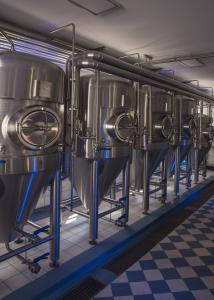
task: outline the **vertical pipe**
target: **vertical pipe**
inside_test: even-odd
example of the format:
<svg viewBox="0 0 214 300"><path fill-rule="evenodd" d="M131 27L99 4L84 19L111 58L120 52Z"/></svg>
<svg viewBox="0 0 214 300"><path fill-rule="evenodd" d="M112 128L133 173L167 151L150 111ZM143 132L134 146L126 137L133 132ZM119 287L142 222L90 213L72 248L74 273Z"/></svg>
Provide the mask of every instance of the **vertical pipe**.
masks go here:
<svg viewBox="0 0 214 300"><path fill-rule="evenodd" d="M162 195L161 193L162 202L165 202L167 194L167 158L166 158L162 160L161 178L162 188Z"/></svg>
<svg viewBox="0 0 214 300"><path fill-rule="evenodd" d="M199 150L197 146L194 150L194 183L197 184L199 179Z"/></svg>
<svg viewBox="0 0 214 300"><path fill-rule="evenodd" d="M149 203L150 185L149 167L149 151L147 150L144 151L143 160L143 212L145 215L148 211L149 209Z"/></svg>
<svg viewBox="0 0 214 300"><path fill-rule="evenodd" d="M73 200L74 184L74 160L73 153L71 153L70 164L70 189L71 187L70 194L70 209L72 212L73 206Z"/></svg>
<svg viewBox="0 0 214 300"><path fill-rule="evenodd" d="M191 151L187 154L186 163L186 184L188 190L191 186Z"/></svg>
<svg viewBox="0 0 214 300"><path fill-rule="evenodd" d="M180 159L180 146L178 146L175 151L175 164L174 169L175 167L174 176L174 192L176 197L179 196L180 188L180 162L181 164Z"/></svg>
<svg viewBox="0 0 214 300"><path fill-rule="evenodd" d="M95 132L96 138L96 145L97 147L99 143L100 129L100 112L101 108L100 105L101 107L100 98L101 100L100 93L100 71L96 71L96 100L95 98L96 102L96 109L95 113L96 119L96 134Z"/></svg>
<svg viewBox="0 0 214 300"><path fill-rule="evenodd" d="M129 158L126 162L125 166L123 170L123 197L125 198L125 202L124 203L125 207L124 211L125 219L124 223L127 223L129 219L129 193L130 175L130 160Z"/></svg>
<svg viewBox="0 0 214 300"><path fill-rule="evenodd" d="M95 244L98 236L98 212L99 192L99 161L98 159L94 159L92 163L92 190L90 202L90 223L89 242L91 244Z"/></svg>
<svg viewBox="0 0 214 300"><path fill-rule="evenodd" d="M202 175L203 179L205 179L207 175L207 166L206 168L207 162L207 156L205 156L203 160L203 162Z"/></svg>
<svg viewBox="0 0 214 300"><path fill-rule="evenodd" d="M114 200L116 200L116 179L115 179L112 184L110 190L110 198Z"/></svg>
<svg viewBox="0 0 214 300"><path fill-rule="evenodd" d="M61 171L57 170L54 178L51 184L50 193L50 202L51 206L50 217L50 233L53 237L53 238L50 242L50 254L51 264L50 262L51 267L57 267L58 265L59 256L60 248L60 208L61 188L60 172Z"/></svg>

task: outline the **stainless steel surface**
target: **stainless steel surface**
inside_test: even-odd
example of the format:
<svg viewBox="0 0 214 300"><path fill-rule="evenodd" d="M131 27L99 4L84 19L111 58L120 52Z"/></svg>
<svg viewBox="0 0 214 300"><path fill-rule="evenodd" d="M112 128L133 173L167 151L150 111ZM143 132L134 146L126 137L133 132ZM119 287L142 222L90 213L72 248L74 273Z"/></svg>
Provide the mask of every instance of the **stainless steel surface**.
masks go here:
<svg viewBox="0 0 214 300"><path fill-rule="evenodd" d="M194 99L183 98L182 101L182 121L181 136L182 142L181 140L180 152L181 150L180 158L181 162L183 161L188 154L191 149L194 146L194 142L197 140L198 136L198 122L196 112L196 103Z"/></svg>
<svg viewBox="0 0 214 300"><path fill-rule="evenodd" d="M106 54L93 51L88 51L88 52L81 54L79 64L87 64L89 65L93 63L100 62L99 67L102 71L108 64L112 70L112 74L116 74L116 75L124 77L131 80L132 79L142 83L150 84L159 88L161 88L189 97L193 97L200 100L203 99L209 102L213 102L214 98L199 90L191 86L178 81L178 80L171 79L159 74L145 68L141 68L125 62ZM120 68L120 74L115 72L119 72Z"/></svg>
<svg viewBox="0 0 214 300"><path fill-rule="evenodd" d="M50 197L51 207L50 222L50 233L53 238L50 242L50 253L51 265L52 267L56 267L58 265L58 261L60 256L60 209L61 189L61 185L60 172L61 171L57 170L53 179L52 180L51 184Z"/></svg>
<svg viewBox="0 0 214 300"><path fill-rule="evenodd" d="M143 119L144 135L140 136L135 148L133 151L133 160L131 166L131 184L135 190L139 191L143 189L143 182L144 184L143 174L144 172L148 175L145 180L149 180L149 179L166 155L169 149L174 130L174 122L172 118L172 94L156 88L147 86L142 86L140 93L140 100L139 102L140 106L138 109L140 116L138 119ZM144 160L143 156L148 149L149 153L145 155L149 157L146 163L148 170L143 171L145 158ZM139 140L143 138L143 141ZM141 148L140 145L144 145Z"/></svg>
<svg viewBox="0 0 214 300"><path fill-rule="evenodd" d="M15 237L15 232L22 228L34 208L41 193L49 185L55 174L56 170L60 168L61 155L59 149L62 139L63 94L64 72L58 67L43 59L13 51L0 52L0 165L0 242L5 241L9 241Z"/></svg>
<svg viewBox="0 0 214 300"><path fill-rule="evenodd" d="M91 195L90 190L93 185L92 179L93 159L99 159L99 187L100 199L108 190L114 179L118 176L130 154L130 143L134 137L136 130L134 118L135 100L133 85L129 82L114 76L100 74L99 77L92 75L81 77L77 91L79 91L77 103L78 110L76 118L78 121L76 129L75 144L74 171L75 176L74 180L74 184L81 199L85 207L88 209L90 208Z"/></svg>

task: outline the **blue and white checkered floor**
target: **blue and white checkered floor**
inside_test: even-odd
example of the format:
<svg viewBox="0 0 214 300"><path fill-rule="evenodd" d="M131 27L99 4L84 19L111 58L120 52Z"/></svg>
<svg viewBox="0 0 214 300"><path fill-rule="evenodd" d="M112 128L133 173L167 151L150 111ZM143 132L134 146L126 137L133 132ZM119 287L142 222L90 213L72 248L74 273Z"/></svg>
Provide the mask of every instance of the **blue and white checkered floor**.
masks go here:
<svg viewBox="0 0 214 300"><path fill-rule="evenodd" d="M214 300L214 199L209 199L201 208L196 211L184 222L173 231L149 252L127 270L97 295L93 298L97 300L108 300L112 299L117 300L153 300L151 299L160 300Z"/></svg>

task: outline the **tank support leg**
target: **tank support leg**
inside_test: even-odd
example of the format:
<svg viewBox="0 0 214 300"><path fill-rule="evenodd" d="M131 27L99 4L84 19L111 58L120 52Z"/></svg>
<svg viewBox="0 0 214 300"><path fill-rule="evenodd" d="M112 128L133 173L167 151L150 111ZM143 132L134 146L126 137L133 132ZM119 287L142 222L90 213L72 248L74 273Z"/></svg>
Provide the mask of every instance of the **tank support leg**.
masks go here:
<svg viewBox="0 0 214 300"><path fill-rule="evenodd" d="M93 161L92 176L92 195L90 203L90 223L89 242L91 244L95 244L98 236L98 212L99 192L99 160L97 159Z"/></svg>
<svg viewBox="0 0 214 300"><path fill-rule="evenodd" d="M189 152L186 159L186 184L188 190L191 186L191 152Z"/></svg>
<svg viewBox="0 0 214 300"><path fill-rule="evenodd" d="M161 177L162 189L161 198L163 203L165 203L167 194L167 160L166 158L162 160L162 164Z"/></svg>
<svg viewBox="0 0 214 300"><path fill-rule="evenodd" d="M116 200L116 180L114 180L111 186L110 191L110 198L114 200Z"/></svg>
<svg viewBox="0 0 214 300"><path fill-rule="evenodd" d="M60 171L57 171L53 180L51 184L50 193L50 204L51 208L50 217L50 235L54 237L53 238L50 242L50 257L51 261L50 265L53 267L57 267L58 265L59 256L60 248L60 208L61 188Z"/></svg>
<svg viewBox="0 0 214 300"><path fill-rule="evenodd" d="M74 204L73 206L73 201L74 185L74 171L73 160L74 162L73 157L73 156L71 153L70 170L70 183L71 187L70 194L70 210L72 211Z"/></svg>
<svg viewBox="0 0 214 300"><path fill-rule="evenodd" d="M196 149L198 148L194 149L194 183L197 184L199 179L199 160L198 153L198 149Z"/></svg>
<svg viewBox="0 0 214 300"><path fill-rule="evenodd" d="M144 161L143 168L143 213L146 214L148 212L149 208L149 202L150 188L150 184L149 167L149 152L150 151L146 150L143 156L143 163Z"/></svg>
<svg viewBox="0 0 214 300"><path fill-rule="evenodd" d="M130 162L131 161L127 160L126 164L123 170L123 197L125 198L124 207L124 217L125 217L124 221L125 225L128 221L129 219L129 193L130 175Z"/></svg>
<svg viewBox="0 0 214 300"><path fill-rule="evenodd" d="M207 161L206 157L205 157L202 164L203 165L202 170L202 175L203 179L205 179L207 175L207 171L206 164L207 166Z"/></svg>
<svg viewBox="0 0 214 300"><path fill-rule="evenodd" d="M179 196L180 186L180 162L181 164L180 159L180 147L177 147L175 153L175 158L174 175L174 192L176 197Z"/></svg>

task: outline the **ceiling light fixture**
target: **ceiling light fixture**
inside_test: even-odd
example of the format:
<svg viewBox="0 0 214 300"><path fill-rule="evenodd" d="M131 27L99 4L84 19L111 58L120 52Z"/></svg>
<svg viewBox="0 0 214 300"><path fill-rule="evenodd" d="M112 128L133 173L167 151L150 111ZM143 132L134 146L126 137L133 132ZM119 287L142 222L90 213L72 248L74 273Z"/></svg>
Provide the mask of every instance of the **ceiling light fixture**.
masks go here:
<svg viewBox="0 0 214 300"><path fill-rule="evenodd" d="M179 62L180 63L186 67L193 68L197 67L201 67L204 66L204 63L202 62L198 59L191 59L187 60L178 60Z"/></svg>
<svg viewBox="0 0 214 300"><path fill-rule="evenodd" d="M113 10L117 9L122 8L122 5L117 2L118 1L112 0L67 0L71 3L77 6L78 7L83 9L92 14L97 16L111 13Z"/></svg>

